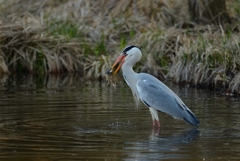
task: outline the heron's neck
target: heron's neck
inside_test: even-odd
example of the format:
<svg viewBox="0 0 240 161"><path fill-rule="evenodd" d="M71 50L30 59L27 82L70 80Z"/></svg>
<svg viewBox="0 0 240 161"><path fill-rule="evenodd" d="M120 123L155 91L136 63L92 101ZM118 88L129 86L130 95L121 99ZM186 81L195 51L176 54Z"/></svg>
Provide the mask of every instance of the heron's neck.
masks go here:
<svg viewBox="0 0 240 161"><path fill-rule="evenodd" d="M136 106L137 107L139 107L140 100L138 94L137 89L137 85L136 87L137 82L138 78L137 80L138 73L134 72L134 70L133 70L131 65L125 64L122 65L123 76L126 82L131 89L133 94Z"/></svg>
<svg viewBox="0 0 240 161"><path fill-rule="evenodd" d="M130 87L130 88L134 88L136 86L133 85L136 85L137 79L137 73L131 68L133 67L128 64L123 64L122 69L124 78L127 83ZM136 89L132 89L134 90Z"/></svg>

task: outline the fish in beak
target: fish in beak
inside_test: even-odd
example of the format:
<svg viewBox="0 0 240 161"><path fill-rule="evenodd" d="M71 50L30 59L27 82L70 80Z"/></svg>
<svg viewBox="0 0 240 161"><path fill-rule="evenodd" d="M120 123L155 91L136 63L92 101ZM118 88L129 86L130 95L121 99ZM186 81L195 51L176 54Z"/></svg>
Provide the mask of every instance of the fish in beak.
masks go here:
<svg viewBox="0 0 240 161"><path fill-rule="evenodd" d="M107 75L114 76L120 69L125 60L125 57L128 55L124 54L121 54L117 59L113 65L112 65L111 69L106 72Z"/></svg>

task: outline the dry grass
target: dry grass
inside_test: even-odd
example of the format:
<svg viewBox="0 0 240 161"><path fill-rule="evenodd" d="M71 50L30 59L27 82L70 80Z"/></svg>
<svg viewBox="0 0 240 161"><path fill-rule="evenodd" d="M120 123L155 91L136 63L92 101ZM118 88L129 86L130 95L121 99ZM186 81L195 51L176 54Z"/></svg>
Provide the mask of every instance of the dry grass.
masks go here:
<svg viewBox="0 0 240 161"><path fill-rule="evenodd" d="M172 58L173 63L170 70L169 75L171 77L177 82L190 82L196 84L203 84L207 85L214 84L216 85L220 83L221 85L234 84L238 82L233 81L240 70L239 52L240 50L238 42L239 42L239 34L230 35L226 35L220 31L216 31L214 34L206 32L194 39L185 34L181 36L181 40L183 45L176 51L176 56ZM233 91L236 89L232 89Z"/></svg>
<svg viewBox="0 0 240 161"><path fill-rule="evenodd" d="M207 85L212 84L228 88L228 87L233 91L240 92L239 85L239 32L225 34L228 26L223 26L224 30L218 26L197 26L193 25L193 28L183 29L184 23L190 21L187 2L182 0L171 0L167 1L163 0L151 1L140 0L136 1L116 0L91 1L67 0L45 0L41 1L27 0L18 1L14 0L0 0L0 73L28 72L45 73L58 73L79 71L83 73L86 78L99 78L104 77L105 73L121 50L127 45L134 44L142 47L145 52L144 59L135 69L141 71L149 72L161 78L171 78L176 82L186 82L196 84L203 84ZM239 14L237 8L234 10L230 6L232 14L238 19ZM234 27L230 26L230 29L239 29L239 24L235 24ZM234 3L229 3L235 5L235 0Z"/></svg>

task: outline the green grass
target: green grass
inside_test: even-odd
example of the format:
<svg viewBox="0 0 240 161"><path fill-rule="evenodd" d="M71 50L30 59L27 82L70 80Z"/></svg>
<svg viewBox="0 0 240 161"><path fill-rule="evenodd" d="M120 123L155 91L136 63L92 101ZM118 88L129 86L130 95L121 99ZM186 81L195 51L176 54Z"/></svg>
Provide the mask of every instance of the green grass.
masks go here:
<svg viewBox="0 0 240 161"><path fill-rule="evenodd" d="M99 39L98 42L97 41L94 47L94 51L93 49L95 55L98 56L102 55L106 55L107 51L107 49L105 48L107 48L105 44L105 35L102 34L101 39L100 37L100 41Z"/></svg>
<svg viewBox="0 0 240 161"><path fill-rule="evenodd" d="M57 21L51 20L51 22L47 22L47 33L48 33L56 37L60 35L65 36L68 38L70 38L83 37L83 35L78 29L77 25L73 23L69 22L61 21Z"/></svg>

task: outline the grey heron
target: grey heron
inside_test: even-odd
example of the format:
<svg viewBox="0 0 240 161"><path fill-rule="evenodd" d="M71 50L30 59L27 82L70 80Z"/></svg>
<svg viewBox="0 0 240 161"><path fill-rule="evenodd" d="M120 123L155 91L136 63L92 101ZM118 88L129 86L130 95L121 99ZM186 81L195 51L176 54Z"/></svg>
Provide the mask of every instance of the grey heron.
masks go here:
<svg viewBox="0 0 240 161"><path fill-rule="evenodd" d="M158 111L171 115L174 119L181 119L185 121L189 124L195 126L199 126L199 121L195 115L173 91L163 83L155 77L149 74L145 73L136 73L132 67L142 58L142 53L139 47L135 46L127 46L122 52L110 69L107 73L109 75L115 75L121 67L123 75L126 82L131 89L137 106L141 100L149 109L152 117L153 122L153 126L157 126L160 127L160 124L158 115Z"/></svg>

